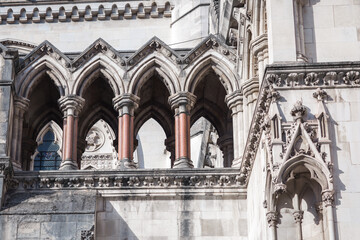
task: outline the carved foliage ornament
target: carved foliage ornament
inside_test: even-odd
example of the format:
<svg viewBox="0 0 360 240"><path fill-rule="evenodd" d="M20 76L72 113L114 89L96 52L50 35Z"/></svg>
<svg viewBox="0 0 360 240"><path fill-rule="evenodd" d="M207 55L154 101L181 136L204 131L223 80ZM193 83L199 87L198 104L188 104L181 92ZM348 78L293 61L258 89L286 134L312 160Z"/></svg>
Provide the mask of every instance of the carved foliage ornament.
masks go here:
<svg viewBox="0 0 360 240"><path fill-rule="evenodd" d="M111 176L95 177L85 176L61 177L53 177L49 176L40 178L35 177L17 178L16 179L21 185L12 187L16 189L19 187L25 189L73 188L116 188L120 187L129 188L146 188L150 187L155 188L175 188L179 186L190 187L228 187L232 188L241 186L240 175L229 174L231 175L210 175L188 176L147 176L143 177L139 176Z"/></svg>
<svg viewBox="0 0 360 240"><path fill-rule="evenodd" d="M351 71L337 71L322 72L320 69L319 71L306 73L301 72L285 73L271 73L267 74L266 78L268 82L277 87L294 87L307 86L311 87L316 86L324 86L345 85L349 85L360 86L360 70L358 71L351 70Z"/></svg>

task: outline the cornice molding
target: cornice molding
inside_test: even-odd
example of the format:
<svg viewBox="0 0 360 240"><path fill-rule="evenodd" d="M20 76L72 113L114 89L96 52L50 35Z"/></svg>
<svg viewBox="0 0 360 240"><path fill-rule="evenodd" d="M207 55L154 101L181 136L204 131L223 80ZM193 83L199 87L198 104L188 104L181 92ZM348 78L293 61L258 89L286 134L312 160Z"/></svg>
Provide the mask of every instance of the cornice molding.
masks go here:
<svg viewBox="0 0 360 240"><path fill-rule="evenodd" d="M189 170L166 169L162 170L137 170L115 171L63 171L15 172L14 177L9 184L9 188L20 191L36 190L37 191L59 189L66 189L70 190L79 189L97 189L109 190L124 189L124 190L135 189L215 189L219 188L224 189L240 189L239 175L238 170L229 168L230 169L211 169L210 171L205 169Z"/></svg>
<svg viewBox="0 0 360 240"><path fill-rule="evenodd" d="M110 20L119 20L139 18L146 19L163 17L170 18L171 16L171 11L174 6L169 1L159 0L155 2L151 1L139 1L133 2L115 1L117 2L109 1L101 2L95 1L74 1L58 1L50 2L48 1L32 3L26 2L10 2L0 4L0 24L12 24L19 23L23 24L34 23L42 23L77 22L82 19L85 21Z"/></svg>

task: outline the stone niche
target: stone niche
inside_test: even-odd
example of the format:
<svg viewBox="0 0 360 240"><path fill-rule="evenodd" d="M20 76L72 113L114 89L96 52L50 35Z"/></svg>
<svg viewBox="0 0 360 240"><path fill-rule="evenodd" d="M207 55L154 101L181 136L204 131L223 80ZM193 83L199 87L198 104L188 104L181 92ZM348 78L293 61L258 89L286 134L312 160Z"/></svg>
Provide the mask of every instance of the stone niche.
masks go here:
<svg viewBox="0 0 360 240"><path fill-rule="evenodd" d="M110 126L104 120L100 120L94 124L89 131L86 137L86 147L84 152L81 158L81 170L107 170L114 169L115 167L117 156L113 143L116 137L114 132Z"/></svg>

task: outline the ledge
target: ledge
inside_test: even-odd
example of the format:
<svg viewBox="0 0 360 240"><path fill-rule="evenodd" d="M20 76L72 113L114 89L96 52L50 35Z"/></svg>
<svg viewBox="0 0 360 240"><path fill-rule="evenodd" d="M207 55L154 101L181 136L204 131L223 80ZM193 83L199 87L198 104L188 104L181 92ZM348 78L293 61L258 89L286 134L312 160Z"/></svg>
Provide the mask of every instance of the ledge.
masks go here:
<svg viewBox="0 0 360 240"><path fill-rule="evenodd" d="M201 189L205 193L204 189L209 189L210 192L224 192L227 188L231 193L232 189L244 189L239 192L244 192L245 189L240 185L239 176L239 169L229 168L223 168L219 169L164 169L142 170L110 171L88 171L84 170L72 171L43 171L15 172L13 177L9 183L9 188L13 191L34 191L55 190L59 189L68 190L76 189L117 190L131 190L138 189L142 190L155 189L164 189L185 190L188 192L192 189L195 193L197 189ZM167 191L160 191L159 194L163 194ZM149 193L143 191L140 195ZM169 194L174 194L178 191L173 191ZM110 191L109 194L115 194Z"/></svg>

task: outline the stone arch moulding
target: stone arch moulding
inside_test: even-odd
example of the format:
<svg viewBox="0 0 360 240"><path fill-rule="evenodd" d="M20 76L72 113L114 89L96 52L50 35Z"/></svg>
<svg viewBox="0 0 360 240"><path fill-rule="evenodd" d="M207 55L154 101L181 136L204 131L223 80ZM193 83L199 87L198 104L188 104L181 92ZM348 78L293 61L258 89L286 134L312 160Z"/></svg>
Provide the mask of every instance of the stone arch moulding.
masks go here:
<svg viewBox="0 0 360 240"><path fill-rule="evenodd" d="M144 82L151 78L156 73L160 75L162 81L168 89L170 96L181 90L180 89L180 85L176 68L169 60L163 59L159 56L154 56L149 59L146 59L137 64L138 67L135 68L130 80L128 91L133 94L138 95L139 92Z"/></svg>
<svg viewBox="0 0 360 240"><path fill-rule="evenodd" d="M313 179L319 183L323 190L332 190L333 186L332 185L332 176L327 166L321 161L317 159L307 155L301 154L290 159L285 162L280 168L277 174L276 179L276 184L285 184L287 180L287 177L291 171L295 169L297 166L302 165L309 170L311 179Z"/></svg>
<svg viewBox="0 0 360 240"><path fill-rule="evenodd" d="M226 124L225 122L221 120L217 113L222 111L215 106L210 106L210 104L205 104L207 105L201 106L195 107L192 111L190 126L192 126L196 121L202 117L203 117L212 124L220 136L222 136L226 134Z"/></svg>
<svg viewBox="0 0 360 240"><path fill-rule="evenodd" d="M36 156L39 152L37 147L41 145L43 142L44 135L50 130L54 133L55 139L54 143L58 145L60 147L58 151L56 152L60 155L58 156L62 156L62 140L63 132L59 125L54 121L52 120L46 124L40 131L37 136L36 141L37 146L34 153L31 157L30 169L33 169L34 161L34 160Z"/></svg>
<svg viewBox="0 0 360 240"><path fill-rule="evenodd" d="M104 108L100 106L96 106L89 115L86 116L86 117L79 126L79 137L85 137L87 133L93 125L97 122L102 119L103 120L115 131L116 130L117 122L117 118L112 117L112 113L111 112L108 108Z"/></svg>
<svg viewBox="0 0 360 240"><path fill-rule="evenodd" d="M215 74L219 76L221 83L224 87L228 95L234 91L239 89L237 78L233 73L235 68L234 64L229 61L221 55L215 51L211 51L207 54L206 54L201 58L196 61L191 65L193 65L189 70L185 80L184 90L189 92L194 93L195 89L197 85L208 73L211 68L215 73Z"/></svg>
<svg viewBox="0 0 360 240"><path fill-rule="evenodd" d="M121 70L115 63L107 58L108 57L99 56L94 58L83 66L79 71L74 73L75 83L72 92L77 95L82 96L86 88L101 74L103 75L108 82L115 96L122 94L124 90L124 85L122 79L119 74Z"/></svg>
<svg viewBox="0 0 360 240"><path fill-rule="evenodd" d="M166 137L170 137L173 133L173 122L165 109L157 106L149 106L146 108L138 114L135 120L134 127L134 135L136 136L138 132L143 125L145 123L151 118L155 120L163 129L165 133Z"/></svg>
<svg viewBox="0 0 360 240"><path fill-rule="evenodd" d="M21 71L17 76L15 82L15 89L17 94L22 97L27 98L29 97L29 93L33 90L33 86L36 86L36 84L40 79L43 75L48 75L58 89L60 96L64 96L68 94L69 89L67 81L69 75L66 69L65 69L58 63L53 59L47 56L43 56L38 60L34 62Z"/></svg>

